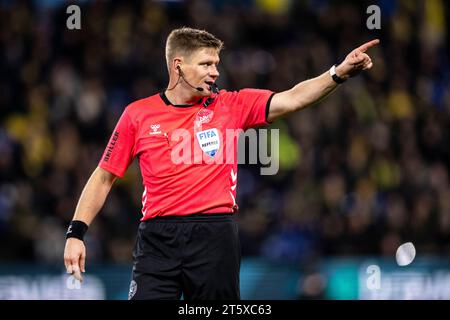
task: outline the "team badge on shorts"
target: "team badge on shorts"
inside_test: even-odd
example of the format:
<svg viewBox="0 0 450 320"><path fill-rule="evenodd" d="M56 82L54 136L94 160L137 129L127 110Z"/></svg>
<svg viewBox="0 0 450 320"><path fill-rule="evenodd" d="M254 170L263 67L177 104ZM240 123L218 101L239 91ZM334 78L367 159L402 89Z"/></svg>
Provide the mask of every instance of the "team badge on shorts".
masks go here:
<svg viewBox="0 0 450 320"><path fill-rule="evenodd" d="M128 299L131 300L135 294L137 290L137 284L135 280L132 280L130 284L129 293L128 295Z"/></svg>
<svg viewBox="0 0 450 320"><path fill-rule="evenodd" d="M204 152L211 157L214 157L217 153L220 147L220 139L218 131L216 128L211 128L213 129L204 130L196 133L197 139L202 150Z"/></svg>

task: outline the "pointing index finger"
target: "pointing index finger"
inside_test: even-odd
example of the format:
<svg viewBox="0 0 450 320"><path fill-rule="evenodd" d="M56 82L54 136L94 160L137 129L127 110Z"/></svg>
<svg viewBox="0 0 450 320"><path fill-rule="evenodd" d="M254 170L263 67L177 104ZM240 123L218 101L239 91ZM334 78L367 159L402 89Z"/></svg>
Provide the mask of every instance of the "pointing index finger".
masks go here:
<svg viewBox="0 0 450 320"><path fill-rule="evenodd" d="M366 52L365 51L381 42L380 41L379 39L374 39L364 44L356 49L362 52Z"/></svg>

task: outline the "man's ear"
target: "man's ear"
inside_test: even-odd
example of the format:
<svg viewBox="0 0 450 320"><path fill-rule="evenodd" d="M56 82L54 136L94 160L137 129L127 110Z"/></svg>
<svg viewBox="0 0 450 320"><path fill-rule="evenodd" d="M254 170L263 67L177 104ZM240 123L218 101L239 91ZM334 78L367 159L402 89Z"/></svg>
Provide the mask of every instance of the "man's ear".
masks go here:
<svg viewBox="0 0 450 320"><path fill-rule="evenodd" d="M175 57L172 64L173 68L176 72L177 73L179 73L179 68L181 68L182 63L182 59L177 57Z"/></svg>

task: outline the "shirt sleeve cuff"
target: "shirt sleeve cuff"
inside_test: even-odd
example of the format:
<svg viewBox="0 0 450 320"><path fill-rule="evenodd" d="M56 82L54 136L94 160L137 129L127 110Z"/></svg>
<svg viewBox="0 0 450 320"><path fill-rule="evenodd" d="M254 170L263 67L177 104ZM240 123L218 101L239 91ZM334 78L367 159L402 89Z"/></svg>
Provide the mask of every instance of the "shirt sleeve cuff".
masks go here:
<svg viewBox="0 0 450 320"><path fill-rule="evenodd" d="M117 168L115 168L109 165L105 165L105 163L100 163L98 166L103 169L111 173L120 178L123 178L125 172L122 172L124 171Z"/></svg>
<svg viewBox="0 0 450 320"><path fill-rule="evenodd" d="M265 115L265 119L266 123L270 124L273 122L268 121L268 118L270 110L270 104L272 99L275 94L275 92L273 92L268 99L266 105Z"/></svg>

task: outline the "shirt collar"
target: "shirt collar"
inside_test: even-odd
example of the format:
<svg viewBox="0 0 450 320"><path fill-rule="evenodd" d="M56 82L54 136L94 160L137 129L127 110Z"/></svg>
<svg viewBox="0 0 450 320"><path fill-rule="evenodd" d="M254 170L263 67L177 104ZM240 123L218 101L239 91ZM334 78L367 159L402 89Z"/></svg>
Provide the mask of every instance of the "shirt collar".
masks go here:
<svg viewBox="0 0 450 320"><path fill-rule="evenodd" d="M203 98L201 98L194 104L178 104L176 105L170 102L170 101L165 94L164 90L163 92L160 92L160 96L161 98L167 106L181 107L182 108L191 107L199 104L202 102Z"/></svg>

